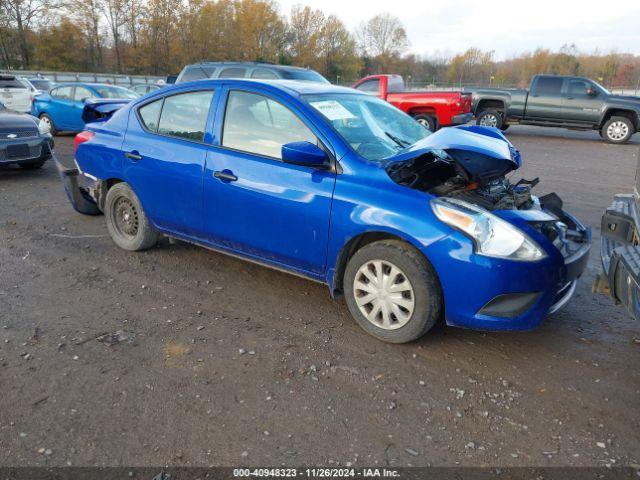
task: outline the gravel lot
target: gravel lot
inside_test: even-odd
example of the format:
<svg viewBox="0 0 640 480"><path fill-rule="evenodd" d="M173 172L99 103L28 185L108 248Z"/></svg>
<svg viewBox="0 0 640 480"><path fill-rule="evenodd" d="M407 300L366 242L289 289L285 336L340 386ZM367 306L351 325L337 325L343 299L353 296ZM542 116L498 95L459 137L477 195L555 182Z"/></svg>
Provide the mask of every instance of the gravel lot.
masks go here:
<svg viewBox="0 0 640 480"><path fill-rule="evenodd" d="M591 293L591 283L598 267L600 215L615 193L632 189L640 138L625 146L605 145L596 133L512 126L508 136L522 152L525 166L514 178L540 176L537 195L557 191L571 211L593 228L594 242L589 268L571 304L530 333L485 333L440 327L416 343L399 346L380 343L358 328L342 302L333 302L324 286L189 245L164 241L146 253L129 253L118 249L107 235L104 218L79 216L70 208L52 163L33 173L12 167L0 169L0 465L257 465L393 465L597 466L640 464L640 327L605 296ZM73 138L57 137L57 155L70 158ZM122 330L122 342L109 346L95 337Z"/></svg>

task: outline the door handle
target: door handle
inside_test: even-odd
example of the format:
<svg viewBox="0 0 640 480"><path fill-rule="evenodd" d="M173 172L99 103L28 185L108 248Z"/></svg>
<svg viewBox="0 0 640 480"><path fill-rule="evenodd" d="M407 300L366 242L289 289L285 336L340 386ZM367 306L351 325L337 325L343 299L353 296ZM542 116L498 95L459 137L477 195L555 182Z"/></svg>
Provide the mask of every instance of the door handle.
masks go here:
<svg viewBox="0 0 640 480"><path fill-rule="evenodd" d="M575 99L574 98L574 97L565 97L569 100Z"/></svg>
<svg viewBox="0 0 640 480"><path fill-rule="evenodd" d="M130 159L136 161L141 160L142 158L142 157L136 150L129 152L125 152L125 156Z"/></svg>
<svg viewBox="0 0 640 480"><path fill-rule="evenodd" d="M234 175L232 171L226 170L222 170L224 171L215 171L213 174L214 177L224 182L228 182L237 181L238 177Z"/></svg>

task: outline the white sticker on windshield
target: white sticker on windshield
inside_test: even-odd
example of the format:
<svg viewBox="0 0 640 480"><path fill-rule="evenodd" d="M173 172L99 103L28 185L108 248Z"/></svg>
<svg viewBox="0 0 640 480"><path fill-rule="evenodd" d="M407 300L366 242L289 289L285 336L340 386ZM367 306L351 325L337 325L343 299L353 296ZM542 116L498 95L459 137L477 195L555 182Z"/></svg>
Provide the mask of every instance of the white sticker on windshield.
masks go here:
<svg viewBox="0 0 640 480"><path fill-rule="evenodd" d="M336 120L351 119L356 118L353 114L338 102L334 100L325 100L327 101L310 102L311 105L331 121Z"/></svg>

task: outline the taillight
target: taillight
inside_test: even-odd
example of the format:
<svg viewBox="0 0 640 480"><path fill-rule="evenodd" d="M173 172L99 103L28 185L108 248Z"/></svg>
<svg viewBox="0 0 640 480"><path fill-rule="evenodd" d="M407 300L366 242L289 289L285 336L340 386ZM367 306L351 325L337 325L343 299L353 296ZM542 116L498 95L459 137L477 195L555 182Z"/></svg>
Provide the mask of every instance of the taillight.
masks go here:
<svg viewBox="0 0 640 480"><path fill-rule="evenodd" d="M79 145L89 140L94 137L95 133L86 130L79 133L75 136L74 143L74 153L76 152Z"/></svg>

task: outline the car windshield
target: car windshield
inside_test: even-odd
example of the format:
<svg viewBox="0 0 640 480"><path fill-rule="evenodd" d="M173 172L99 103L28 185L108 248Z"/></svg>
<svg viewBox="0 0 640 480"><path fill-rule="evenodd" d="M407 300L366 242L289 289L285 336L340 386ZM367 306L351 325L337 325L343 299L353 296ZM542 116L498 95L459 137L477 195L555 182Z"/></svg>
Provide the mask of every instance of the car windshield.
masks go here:
<svg viewBox="0 0 640 480"><path fill-rule="evenodd" d="M317 72L312 70L283 70L282 73L283 78L288 79L302 81L316 82L321 83L327 84L330 82Z"/></svg>
<svg viewBox="0 0 640 480"><path fill-rule="evenodd" d="M30 83L36 88L39 90L46 91L50 90L54 86L53 82L47 79L29 79Z"/></svg>
<svg viewBox="0 0 640 480"><path fill-rule="evenodd" d="M138 98L138 94L128 89L123 87L113 86L102 86L93 86L93 89L98 92L101 98L114 99L133 99Z"/></svg>
<svg viewBox="0 0 640 480"><path fill-rule="evenodd" d="M343 139L360 155L369 160L378 161L389 157L395 154L429 135L429 131L403 112L386 102L374 97L363 94L333 94L306 95L302 97L326 118Z"/></svg>

